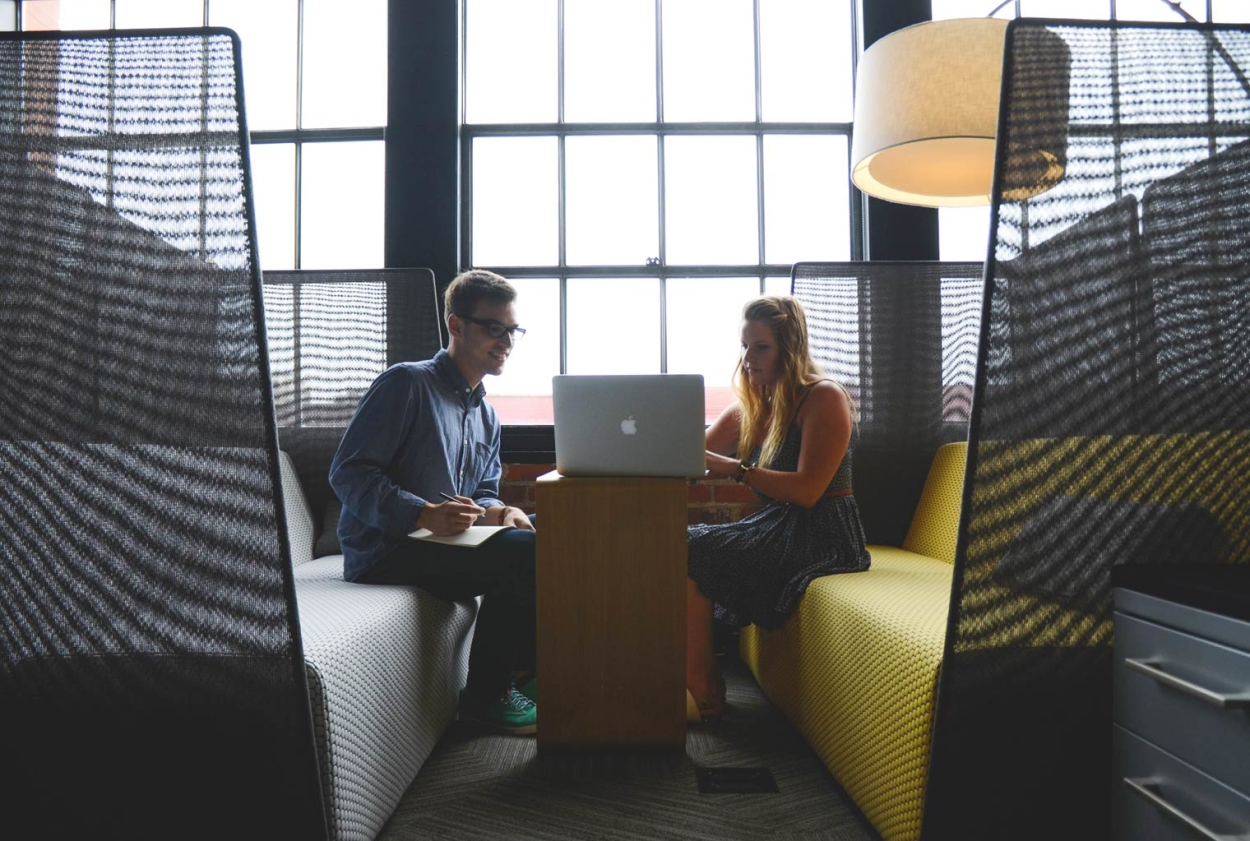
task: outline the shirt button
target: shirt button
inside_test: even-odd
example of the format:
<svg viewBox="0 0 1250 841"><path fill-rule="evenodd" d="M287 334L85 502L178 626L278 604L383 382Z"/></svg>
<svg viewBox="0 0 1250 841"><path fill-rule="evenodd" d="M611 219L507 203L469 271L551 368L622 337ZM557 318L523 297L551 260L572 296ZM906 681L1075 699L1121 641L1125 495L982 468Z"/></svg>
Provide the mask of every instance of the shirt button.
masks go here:
<svg viewBox="0 0 1250 841"><path fill-rule="evenodd" d="M466 387L463 392L467 394L470 393L470 389Z"/></svg>

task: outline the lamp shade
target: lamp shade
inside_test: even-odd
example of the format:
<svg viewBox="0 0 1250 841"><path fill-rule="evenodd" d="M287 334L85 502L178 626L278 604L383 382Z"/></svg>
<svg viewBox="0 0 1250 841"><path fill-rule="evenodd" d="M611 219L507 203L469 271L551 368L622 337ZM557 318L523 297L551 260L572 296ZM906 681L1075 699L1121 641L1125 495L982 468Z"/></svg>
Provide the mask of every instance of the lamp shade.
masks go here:
<svg viewBox="0 0 1250 841"><path fill-rule="evenodd" d="M897 202L931 207L984 205L990 202L993 176L1006 21L992 17L928 22L897 31L875 42L862 56L857 71L854 133L852 145L852 181L866 194ZM1013 172L1027 172L1026 182L1005 186L1004 195L1014 201L1042 192L1062 178L1064 150L1019 150L1031 163L1026 167L1012 167Z"/></svg>

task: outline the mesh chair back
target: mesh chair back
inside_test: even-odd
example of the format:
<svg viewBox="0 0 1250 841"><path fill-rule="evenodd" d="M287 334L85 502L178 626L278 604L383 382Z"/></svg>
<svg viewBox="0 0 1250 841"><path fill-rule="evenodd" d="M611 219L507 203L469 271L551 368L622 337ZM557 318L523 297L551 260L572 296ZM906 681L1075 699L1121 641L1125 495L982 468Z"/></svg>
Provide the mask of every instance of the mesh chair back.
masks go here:
<svg viewBox="0 0 1250 841"><path fill-rule="evenodd" d="M281 447L291 453L319 529L332 528L337 521L337 510L326 510L335 500L328 483L329 463L361 397L377 376L394 363L432 358L443 346L438 291L434 273L426 268L409 269L264 271L265 314L276 411Z"/></svg>
<svg viewBox="0 0 1250 841"><path fill-rule="evenodd" d="M237 38L226 29L169 32L27 33L0 35L0 378L0 711L5 800L0 834L13 837L324 837L326 832L283 517L256 254Z"/></svg>
<svg viewBox="0 0 1250 841"><path fill-rule="evenodd" d="M1017 20L1008 28L996 184L1023 184L1063 161L1062 179L1049 190L1027 197L1018 190L996 197L963 511L923 830L925 838L1107 838L1109 831L1111 632L1110 569L1125 563L1245 563L1250 557L1250 395L1245 373L1250 357L1250 86L1250 32L1229 28Z"/></svg>
<svg viewBox="0 0 1250 841"><path fill-rule="evenodd" d="M976 263L884 262L798 263L792 269L792 290L807 312L810 347L823 372L849 389L858 411L858 435L853 455L855 491L869 543L901 546L934 455L941 443L966 439L980 325L983 265Z"/></svg>

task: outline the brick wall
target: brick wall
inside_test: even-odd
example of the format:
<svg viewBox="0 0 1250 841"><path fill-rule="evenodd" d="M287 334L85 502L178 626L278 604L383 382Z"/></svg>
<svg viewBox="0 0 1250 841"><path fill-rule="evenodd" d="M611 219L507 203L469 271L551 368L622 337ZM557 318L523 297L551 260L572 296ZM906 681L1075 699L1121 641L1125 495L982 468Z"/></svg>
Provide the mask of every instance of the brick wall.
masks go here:
<svg viewBox="0 0 1250 841"><path fill-rule="evenodd" d="M758 499L750 489L728 479L694 480L689 483L687 491L688 523L718 524L735 521L761 507ZM554 470L554 464L504 464L500 491L502 500L531 514L535 512L535 481L538 476Z"/></svg>

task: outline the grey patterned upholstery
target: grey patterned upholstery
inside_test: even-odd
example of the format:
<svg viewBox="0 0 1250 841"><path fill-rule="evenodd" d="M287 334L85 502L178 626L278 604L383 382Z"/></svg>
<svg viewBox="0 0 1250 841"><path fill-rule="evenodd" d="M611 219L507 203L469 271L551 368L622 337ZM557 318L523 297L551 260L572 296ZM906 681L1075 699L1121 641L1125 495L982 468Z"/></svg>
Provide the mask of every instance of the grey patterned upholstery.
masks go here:
<svg viewBox="0 0 1250 841"><path fill-rule="evenodd" d="M279 451L279 463L283 495L285 500L286 529L290 546L292 565L297 567L313 558L313 547L316 536L315 522L290 455L285 451Z"/></svg>
<svg viewBox="0 0 1250 841"><path fill-rule="evenodd" d="M352 584L342 580L342 555L312 559L313 519L290 457L283 451L281 464L302 640L330 837L339 841L368 841L376 836L455 714L459 691L465 681L476 603L451 604L413 587Z"/></svg>

